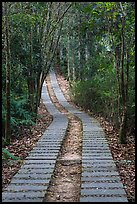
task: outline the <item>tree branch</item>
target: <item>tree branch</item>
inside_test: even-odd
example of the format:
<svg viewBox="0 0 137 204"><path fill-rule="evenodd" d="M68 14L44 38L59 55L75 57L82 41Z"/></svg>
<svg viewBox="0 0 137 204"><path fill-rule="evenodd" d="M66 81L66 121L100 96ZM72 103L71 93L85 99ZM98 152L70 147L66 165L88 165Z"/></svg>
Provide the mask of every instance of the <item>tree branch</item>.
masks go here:
<svg viewBox="0 0 137 204"><path fill-rule="evenodd" d="M57 21L56 23L51 30L48 35L46 40L45 45L47 43L48 37L48 36L52 35L51 34L54 30L58 24L64 16L69 9L72 5L72 2L67 8L62 15Z"/></svg>

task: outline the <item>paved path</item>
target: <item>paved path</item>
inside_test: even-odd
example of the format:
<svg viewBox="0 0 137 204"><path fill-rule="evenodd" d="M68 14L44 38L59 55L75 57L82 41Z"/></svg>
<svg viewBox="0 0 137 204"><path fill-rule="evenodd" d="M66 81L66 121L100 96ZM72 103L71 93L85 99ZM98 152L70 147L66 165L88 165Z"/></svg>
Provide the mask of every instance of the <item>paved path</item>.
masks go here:
<svg viewBox="0 0 137 204"><path fill-rule="evenodd" d="M48 110L53 116L53 121L39 140L34 148L30 152L29 156L25 159L24 163L21 168L18 172L12 179L11 183L10 184L2 194L2 202L42 202L54 170L56 160L68 125L68 119L55 108L49 97L47 89L45 82L44 83L42 93L43 102L44 102Z"/></svg>
<svg viewBox="0 0 137 204"><path fill-rule="evenodd" d="M81 187L81 191L80 202L128 202L124 188L117 170L114 162L103 130L98 121L92 117L89 117L89 115L75 108L67 102L57 82L56 76L53 70L52 72L51 70L50 75L52 85L57 98L62 105L70 112L77 116L81 119L83 126L83 134L82 157L82 168Z"/></svg>
<svg viewBox="0 0 137 204"><path fill-rule="evenodd" d="M59 101L67 110L75 115L80 118L83 124L83 136L82 159L82 168L81 187L81 191L80 202L127 202L126 194L121 181L114 162L106 140L105 135L98 121L87 114L77 109L68 103L65 98L57 82L55 74L52 70L50 73L51 82L55 93ZM56 160L61 144L63 138L68 124L68 121L66 117L58 111L52 103L48 95L47 89L45 83L42 90L42 97L46 106L48 110L53 116L54 120L37 143L35 148L32 150L19 171L13 178L10 184L2 196L4 202L42 202L45 193L49 183L51 176L53 172Z"/></svg>

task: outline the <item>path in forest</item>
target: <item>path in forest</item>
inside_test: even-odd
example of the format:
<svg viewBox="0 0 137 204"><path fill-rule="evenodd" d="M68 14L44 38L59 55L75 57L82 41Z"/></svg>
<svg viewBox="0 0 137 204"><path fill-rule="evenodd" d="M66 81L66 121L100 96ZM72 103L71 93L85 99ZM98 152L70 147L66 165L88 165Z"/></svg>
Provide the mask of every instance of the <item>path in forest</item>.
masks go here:
<svg viewBox="0 0 137 204"><path fill-rule="evenodd" d="M42 96L43 102L46 106L47 109L53 117L53 120L51 124L47 129L43 135L36 144L36 146L30 152L28 157L24 161L24 163L18 173L14 175L9 185L2 194L2 202L42 202L53 173L60 148L68 126L68 119L55 107L50 98L47 89L45 81L42 90Z"/></svg>
<svg viewBox="0 0 137 204"><path fill-rule="evenodd" d="M54 70L50 72L51 83L55 94L60 104L67 109L67 110L81 119L83 126L83 134L82 157L82 168L81 187L81 191L80 202L128 202L125 190L124 190L122 182L121 182L119 174L117 170L110 151L107 140L106 140L104 131L103 130L99 123L96 119L81 111L80 111L70 104L66 100L58 84Z"/></svg>
<svg viewBox="0 0 137 204"><path fill-rule="evenodd" d="M128 202L124 188L114 162L104 133L98 121L84 112L80 111L68 103L63 94L57 82L56 76L54 71L50 71L50 76L53 89L60 104L66 108L67 110L81 119L83 126L82 163L81 189L80 202ZM24 164L18 172L13 178L10 184L7 188L2 194L3 202L42 202L44 196L50 180L54 170L55 164L62 141L65 135L66 130L68 125L68 119L55 108L50 99L47 90L45 82L42 91L42 97L46 106L48 110L53 116L53 121L51 125L50 125L29 155L25 160Z"/></svg>

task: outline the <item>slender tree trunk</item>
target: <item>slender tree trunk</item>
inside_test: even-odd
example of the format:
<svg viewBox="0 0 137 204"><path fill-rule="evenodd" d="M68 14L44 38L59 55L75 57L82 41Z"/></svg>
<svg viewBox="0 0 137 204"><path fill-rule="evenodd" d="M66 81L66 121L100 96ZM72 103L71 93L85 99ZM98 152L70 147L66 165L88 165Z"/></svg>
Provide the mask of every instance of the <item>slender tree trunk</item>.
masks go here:
<svg viewBox="0 0 137 204"><path fill-rule="evenodd" d="M11 62L10 51L10 41L9 30L8 13L9 13L8 2L6 2L4 3L5 9L5 34L6 50L5 48L6 52L5 55L6 53L6 112L5 129L5 138L7 143L10 143L10 137L11 133L10 120L11 115L10 112L10 73L11 67L10 60Z"/></svg>
<svg viewBox="0 0 137 204"><path fill-rule="evenodd" d="M78 55L78 62L79 60L78 67L78 80L82 79L81 78L81 76L80 69L81 71L80 62L80 39L78 43L79 44Z"/></svg>
<svg viewBox="0 0 137 204"><path fill-rule="evenodd" d="M29 95L30 109L32 112L36 112L34 111L35 109L35 82L32 78L32 77L33 76L31 72L31 77L28 77L28 87Z"/></svg>
<svg viewBox="0 0 137 204"><path fill-rule="evenodd" d="M89 58L88 47L88 42L89 44L88 38L88 34L86 30L85 38L85 42L86 40L85 45L85 60L87 64Z"/></svg>
<svg viewBox="0 0 137 204"><path fill-rule="evenodd" d="M128 107L124 106L122 116L122 121L120 126L120 130L119 137L120 143L125 144L126 142L126 138L127 124L127 108Z"/></svg>
<svg viewBox="0 0 137 204"><path fill-rule="evenodd" d="M128 88L129 74L129 52L127 47L126 52L126 76L125 87L125 91L126 103L127 105L128 97Z"/></svg>
<svg viewBox="0 0 137 204"><path fill-rule="evenodd" d="M67 67L68 79L70 82L70 49L69 51L70 47L70 43L69 36L68 34L68 41L67 54Z"/></svg>
<svg viewBox="0 0 137 204"><path fill-rule="evenodd" d="M39 72L37 76L37 80L36 85L37 83L36 88L36 94L35 101L36 99L35 112L37 116L38 113L38 108L40 104L41 95L42 83L43 85L42 77L43 79L42 74L44 72Z"/></svg>
<svg viewBox="0 0 137 204"><path fill-rule="evenodd" d="M35 112L35 107L36 103L35 98L36 93L35 92L35 79L33 69L33 33L32 28L31 26L30 37L30 69L29 67L30 71L29 74L30 72L30 74L28 78L28 84L29 94L30 108L32 112Z"/></svg>
<svg viewBox="0 0 137 204"><path fill-rule="evenodd" d="M126 95L125 86L124 71L124 53L125 49L123 48L125 48L124 35L125 18L123 16L122 19L122 33L121 38L122 36L121 52L121 90L122 106L122 121L120 127L119 137L120 143L124 144L125 142L126 144L126 136L127 120L127 110Z"/></svg>
<svg viewBox="0 0 137 204"><path fill-rule="evenodd" d="M40 104L41 94L43 83L46 77L46 73L45 75L44 72L41 72L39 79L39 83L38 92L38 107Z"/></svg>
<svg viewBox="0 0 137 204"><path fill-rule="evenodd" d="M114 60L115 64L114 66L116 70L116 74L117 86L117 106L118 114L117 115L118 121L117 122L119 127L120 122L121 124L121 119L120 114L121 116L120 105L120 98L121 94L120 83L120 70L119 65L120 67L119 60L119 53L118 55L119 51L118 52L119 48L118 45L115 49L115 62Z"/></svg>
<svg viewBox="0 0 137 204"><path fill-rule="evenodd" d="M80 32L79 35L79 72L80 80L84 79L83 78L83 69L82 71L83 67L83 56L84 58L83 53L83 47L82 43L83 45L82 41L82 37Z"/></svg>
<svg viewBox="0 0 137 204"><path fill-rule="evenodd" d="M85 36L86 38L85 33L80 32L79 35L79 55L80 53L79 58L80 73L80 78L81 80L85 78L85 74L83 68L84 68L86 64L85 57ZM80 22L81 24L81 20L80 18Z"/></svg>
<svg viewBox="0 0 137 204"><path fill-rule="evenodd" d="M124 85L125 89L124 95L123 98L124 96L123 105L124 106L123 109L122 122L120 128L120 142L124 144L125 142L126 144L126 138L127 122L127 112L128 106L127 108L128 94L128 86L129 70L129 62L128 49L126 49L126 72L125 87Z"/></svg>

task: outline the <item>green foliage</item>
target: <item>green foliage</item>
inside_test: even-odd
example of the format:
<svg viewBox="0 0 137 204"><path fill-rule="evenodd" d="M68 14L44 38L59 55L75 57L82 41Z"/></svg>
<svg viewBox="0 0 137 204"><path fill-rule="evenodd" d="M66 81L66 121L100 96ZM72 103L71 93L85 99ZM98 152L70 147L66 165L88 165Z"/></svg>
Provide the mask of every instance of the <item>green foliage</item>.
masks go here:
<svg viewBox="0 0 137 204"><path fill-rule="evenodd" d="M130 131L134 131L135 119L135 45L135 6L134 2L77 2L71 11L71 15L66 16L66 24L64 24L62 39L60 43L60 50L62 51L65 46L67 55L64 55L66 63L66 66L62 66L62 73L68 74L70 75L72 96L77 104L96 113L101 114L109 119L119 128L122 121L122 116L124 108L122 101L124 101L124 97L122 94L122 87L126 94L126 84L128 84L127 91L126 102L125 106L127 106L127 120L126 118L127 128L125 131L121 131L122 135L126 135L126 130ZM123 71L122 69L122 31L124 35L124 53ZM122 85L122 71L123 73L124 82ZM73 15L74 12L77 15ZM124 123L123 127L126 127ZM124 22L124 28L123 25L123 20ZM128 52L128 58L127 55L127 50ZM67 41L67 36L69 36Z"/></svg>
<svg viewBox="0 0 137 204"><path fill-rule="evenodd" d="M34 124L33 119L35 115L35 114L30 112L29 110L28 112L28 99L24 98L20 98L17 100L12 100L11 103L11 126L12 124L14 130L14 128L18 128L21 125L25 125L29 126L30 125L34 125L35 123Z"/></svg>
<svg viewBox="0 0 137 204"><path fill-rule="evenodd" d="M114 92L111 92L112 89L107 88L105 82L103 82L102 78L97 77L99 78L92 78L92 80L83 81L75 82L72 85L72 95L75 102L85 109L85 108L93 112L98 114L103 115L107 118L111 120L112 120L113 108L115 108L115 113L116 111L117 113L116 107L117 103L116 102L116 96ZM117 118L116 116L115 120ZM114 121L117 122L119 121ZM114 106L115 104L115 107Z"/></svg>
<svg viewBox="0 0 137 204"><path fill-rule="evenodd" d="M3 134L3 139L5 135L5 132L4 128L6 123L6 110L9 114L10 121L12 133L19 131L21 126L26 125L28 126L33 125L37 115L38 107L40 100L41 85L46 74L47 74L50 67L53 62L60 34L61 34L61 28L62 20L68 6L71 6L71 4L60 4L60 2L55 3L51 2L8 2L4 3L3 1L2 20L2 78L2 102L3 108L2 112ZM9 102L11 99L11 104L8 111L6 109L6 102L8 97L6 97L6 84L10 85L9 86L10 93ZM7 73L10 79L10 84L5 80ZM9 50L10 56L9 60L6 58L7 50ZM10 65L10 73L7 72L8 62ZM6 48L6 39L10 40ZM7 35L7 30L9 31L10 35ZM6 25L9 25L9 29L7 29Z"/></svg>
<svg viewBox="0 0 137 204"><path fill-rule="evenodd" d="M12 95L11 102L11 120L10 118L11 125L11 129L12 133L16 133L16 136L19 136L20 132L21 134L20 127L23 126L31 126L35 124L34 120L35 118L35 114L29 111L28 108L28 100L27 98L19 97L15 100L15 94L14 97ZM5 123L5 116L6 112L4 104L2 107L2 114L3 134L3 140L5 135L4 131ZM6 144L6 141L3 141L4 144Z"/></svg>
<svg viewBox="0 0 137 204"><path fill-rule="evenodd" d="M8 18L10 37L10 44L11 62L10 60L11 68L11 86L10 88L11 112L10 120L11 124L11 134L16 132L16 135L18 135L21 126L27 126L34 125L34 121L36 116L35 114L31 112L30 108L29 93L30 95L28 83L33 77L37 83L37 74L42 70L41 63L41 58L40 49L41 45L38 36L38 30L42 24L43 12L46 12L46 4L31 2L33 3L13 2L8 3L10 7L10 11L8 14ZM3 22L3 31L2 29L3 37L3 48L2 52L3 56L2 73L2 123L3 127L2 131L3 139L5 138L6 102L6 94L5 96L6 90L6 66L5 43L6 45L5 38L5 25ZM31 43L35 45L33 47L33 51L31 54L30 45ZM33 31L32 43L30 37L30 32ZM3 12L2 19L4 23L5 13ZM36 91L34 94L34 98L36 101ZM31 59L33 59L33 64L31 63Z"/></svg>
<svg viewBox="0 0 137 204"><path fill-rule="evenodd" d="M22 158L15 156L8 151L7 149L3 148L2 147L3 159L7 159L6 160L10 158L14 160L20 160Z"/></svg>
<svg viewBox="0 0 137 204"><path fill-rule="evenodd" d="M124 71L124 89L126 82L127 70L126 51L128 50L129 59L128 57L129 69L127 111L128 115L127 119L129 127L133 126L135 118L135 73L134 75L135 66L135 6L134 2L75 2L64 16L62 27L62 34L60 27L62 21L58 21L62 14L68 3L64 4L49 2L9 2L10 8L8 15L10 37L11 67L11 129L18 132L22 125L32 125L36 115L32 113L37 111L38 91L40 79L40 75L47 73L51 65L57 63L61 63L61 70L66 79L71 80L72 86L72 93L75 101L83 107L104 115L117 124L123 108L121 103L122 99L122 95L119 88L121 77L121 67L122 23L124 18ZM6 102L6 68L5 30L5 24L2 23L2 102L2 125L5 126ZM59 45L56 50L57 40L61 34ZM57 60L53 62L55 52L57 56ZM2 21L4 22L5 16L3 15ZM116 50L118 53L116 59ZM3 134L4 137L4 129Z"/></svg>

